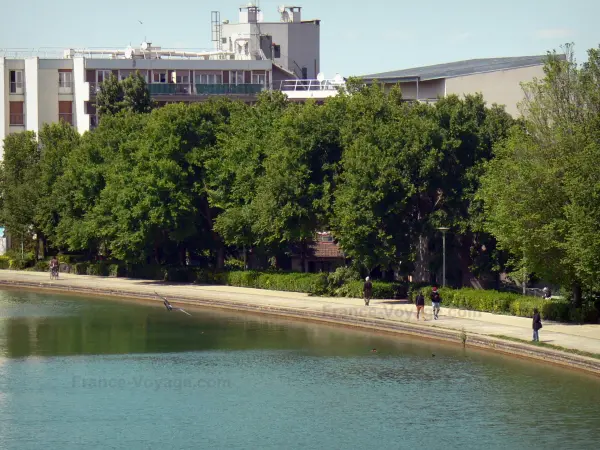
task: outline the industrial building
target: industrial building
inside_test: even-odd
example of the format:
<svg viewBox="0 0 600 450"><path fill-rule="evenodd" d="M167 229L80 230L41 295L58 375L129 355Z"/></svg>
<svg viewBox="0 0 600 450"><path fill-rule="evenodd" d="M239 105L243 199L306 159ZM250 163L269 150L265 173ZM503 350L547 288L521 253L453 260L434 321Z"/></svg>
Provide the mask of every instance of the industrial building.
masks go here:
<svg viewBox="0 0 600 450"><path fill-rule="evenodd" d="M388 88L399 83L403 97L408 100L416 100L424 102L435 102L439 98L452 94L463 95L481 93L486 101L490 105L494 103L505 105L507 112L514 116L519 116L518 104L525 97L520 83L531 81L535 78L542 79L545 75L543 69L547 55L533 56L478 59L469 60L366 75L362 76L363 80L369 84L376 80Z"/></svg>
<svg viewBox="0 0 600 450"><path fill-rule="evenodd" d="M320 99L337 94L337 87L343 84L343 78L339 75L327 81L320 72L320 20L302 20L302 8L297 6L283 6L278 8L279 22L264 22L262 12L258 6L250 5L239 8L239 22L233 23L221 19L218 10L211 13L213 49L198 51L165 49L148 42L143 42L139 48L67 49L60 53L42 50L31 52L0 50L0 159L3 139L9 133L30 130L37 133L44 123L63 121L71 124L81 133L94 128L98 122L94 100L102 83L112 75L122 80L136 71L142 74L147 82L151 96L159 105L175 102L197 102L216 96L225 96L249 102L255 101L258 94L264 90L283 90L291 100L301 101L311 97Z"/></svg>

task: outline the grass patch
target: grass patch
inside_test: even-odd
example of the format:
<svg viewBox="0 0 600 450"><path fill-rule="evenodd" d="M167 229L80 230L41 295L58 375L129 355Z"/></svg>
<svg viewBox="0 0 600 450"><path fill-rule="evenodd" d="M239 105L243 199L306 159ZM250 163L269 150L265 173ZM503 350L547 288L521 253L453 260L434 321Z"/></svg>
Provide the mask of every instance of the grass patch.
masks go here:
<svg viewBox="0 0 600 450"><path fill-rule="evenodd" d="M499 338L505 340L528 344L540 347L547 348L564 352L592 358L600 360L600 354L592 353L563 347L542 342L533 342L528 340L511 337L503 335L489 335L492 337Z"/></svg>

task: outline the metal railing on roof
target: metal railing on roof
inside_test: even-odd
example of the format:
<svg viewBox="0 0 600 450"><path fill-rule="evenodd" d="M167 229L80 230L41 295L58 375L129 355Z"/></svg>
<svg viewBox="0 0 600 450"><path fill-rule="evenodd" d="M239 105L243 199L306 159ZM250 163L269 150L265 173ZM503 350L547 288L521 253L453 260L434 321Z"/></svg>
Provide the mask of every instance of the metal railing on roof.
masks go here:
<svg viewBox="0 0 600 450"><path fill-rule="evenodd" d="M280 91L334 91L345 86L345 83L329 79L321 81L314 79L294 79L290 80L282 80L280 83Z"/></svg>
<svg viewBox="0 0 600 450"><path fill-rule="evenodd" d="M0 48L0 57L4 57L8 59L21 59L34 57L38 57L50 59L62 59L64 49L56 47L43 47L39 48Z"/></svg>

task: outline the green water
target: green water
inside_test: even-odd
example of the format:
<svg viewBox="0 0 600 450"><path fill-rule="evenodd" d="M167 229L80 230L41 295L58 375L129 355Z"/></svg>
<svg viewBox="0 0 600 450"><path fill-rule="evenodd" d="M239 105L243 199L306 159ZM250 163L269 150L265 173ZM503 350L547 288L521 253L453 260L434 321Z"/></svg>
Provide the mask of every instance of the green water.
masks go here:
<svg viewBox="0 0 600 450"><path fill-rule="evenodd" d="M539 363L417 339L382 335L330 326L271 319L267 317L194 310L192 318L178 312L168 312L160 305L16 291L0 291L0 449L155 449L242 448L278 449L301 448L328 449L396 448L449 449L596 449L600 440L600 379Z"/></svg>

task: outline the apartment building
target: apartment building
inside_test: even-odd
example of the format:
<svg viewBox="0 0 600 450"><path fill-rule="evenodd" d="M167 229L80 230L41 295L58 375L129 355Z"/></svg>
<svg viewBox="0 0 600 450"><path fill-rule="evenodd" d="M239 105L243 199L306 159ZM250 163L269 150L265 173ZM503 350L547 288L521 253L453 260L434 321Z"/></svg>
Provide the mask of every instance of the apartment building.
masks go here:
<svg viewBox="0 0 600 450"><path fill-rule="evenodd" d="M221 20L219 11L212 11L212 49L195 51L174 49L164 49L149 42L142 43L139 48L110 49L66 49L60 54L41 52L24 54L20 51L0 50L0 158L4 136L27 129L37 133L44 123L63 121L71 124L81 133L94 128L98 122L95 103L101 84L112 75L122 80L137 71L145 78L152 98L160 105L176 102L195 102L218 96L224 96L248 102L254 102L258 94L265 90L282 90L293 100L302 101L308 98L322 99L337 93L338 86L343 85L343 78L339 75L328 81L318 72L320 63L319 20L302 21L300 7L292 6L278 7L280 22L264 22L262 12L257 6L250 5L239 8L239 22L234 24Z"/></svg>

